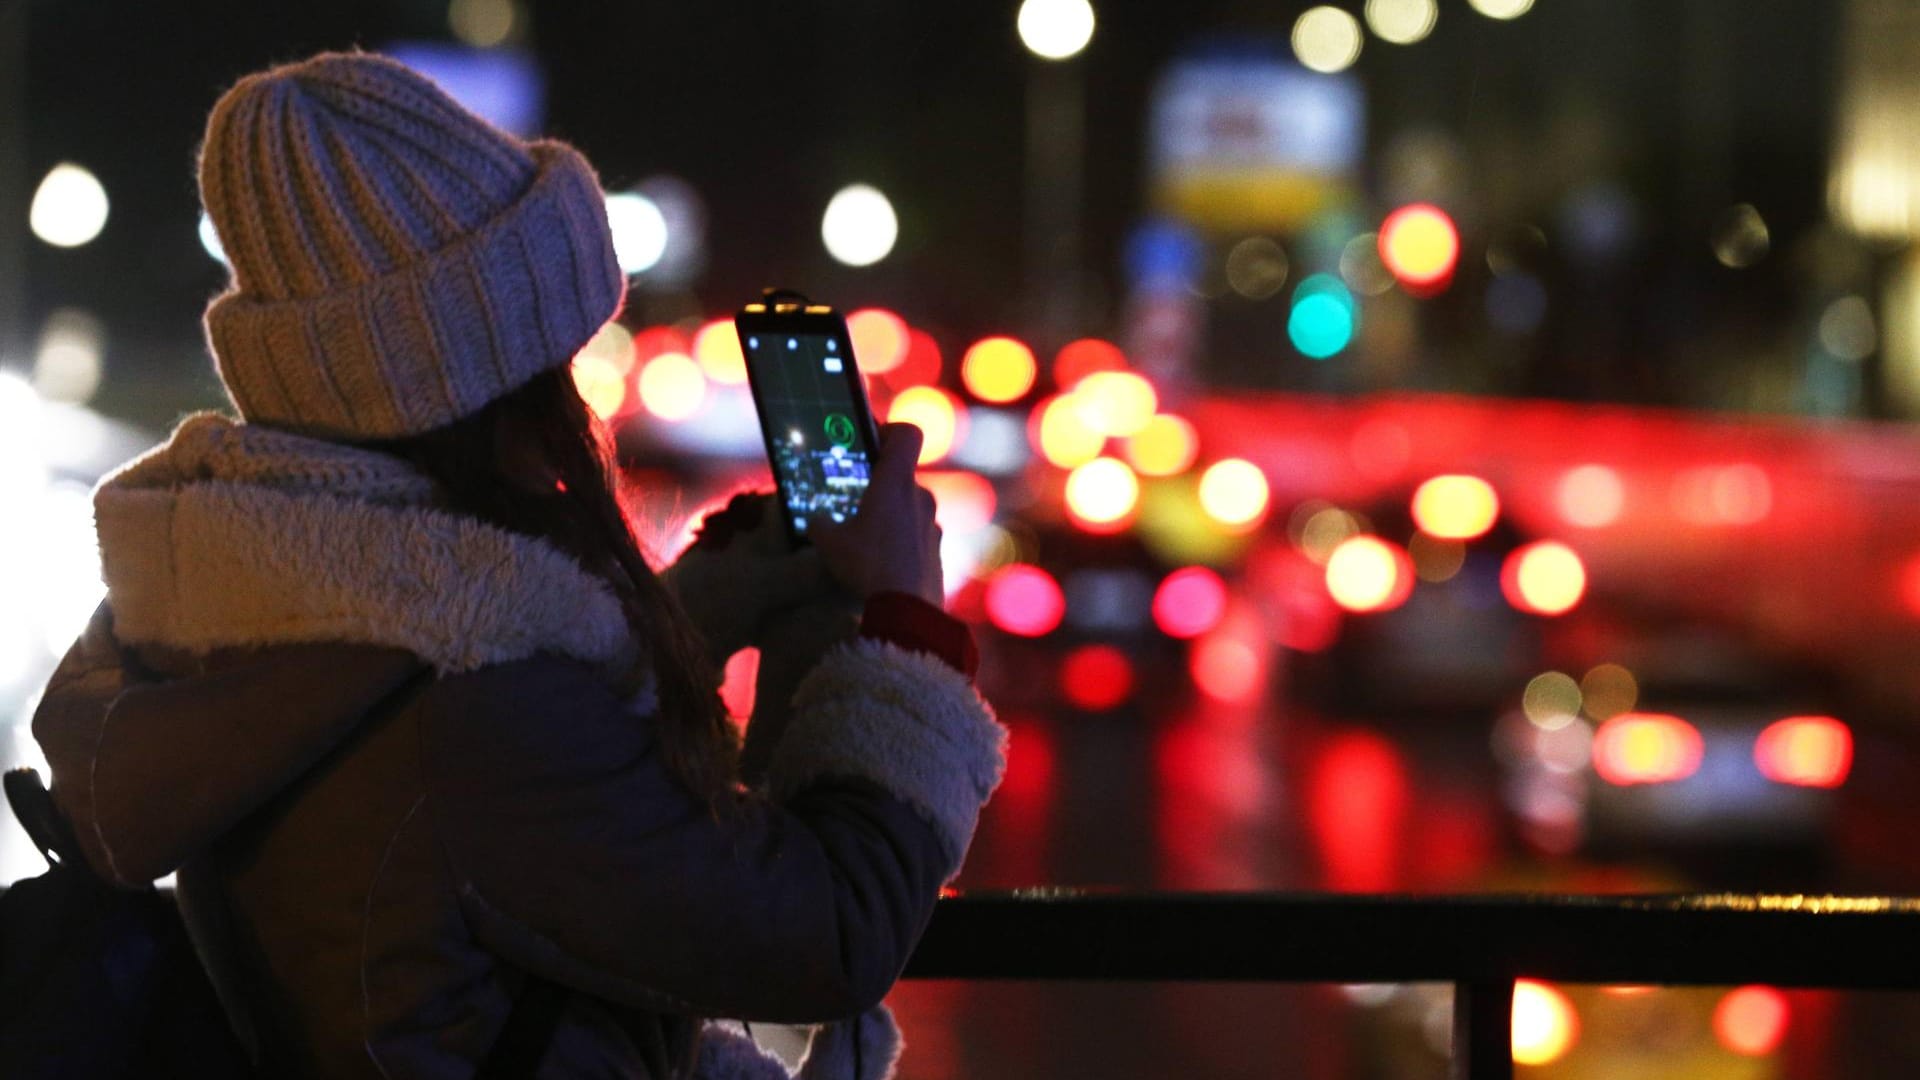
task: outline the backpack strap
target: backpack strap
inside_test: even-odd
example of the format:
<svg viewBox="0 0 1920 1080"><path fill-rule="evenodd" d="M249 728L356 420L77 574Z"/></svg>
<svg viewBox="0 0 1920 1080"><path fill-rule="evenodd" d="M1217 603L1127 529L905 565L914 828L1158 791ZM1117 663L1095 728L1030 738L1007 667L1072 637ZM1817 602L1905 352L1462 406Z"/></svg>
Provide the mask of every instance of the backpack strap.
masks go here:
<svg viewBox="0 0 1920 1080"><path fill-rule="evenodd" d="M530 977L516 1000L498 1037L474 1075L474 1080L523 1080L532 1076L552 1041L567 997L566 989L552 982Z"/></svg>
<svg viewBox="0 0 1920 1080"><path fill-rule="evenodd" d="M68 823L58 809L36 770L28 766L7 770L2 781L7 799L16 818L50 865L70 865L94 876L81 855L78 844Z"/></svg>

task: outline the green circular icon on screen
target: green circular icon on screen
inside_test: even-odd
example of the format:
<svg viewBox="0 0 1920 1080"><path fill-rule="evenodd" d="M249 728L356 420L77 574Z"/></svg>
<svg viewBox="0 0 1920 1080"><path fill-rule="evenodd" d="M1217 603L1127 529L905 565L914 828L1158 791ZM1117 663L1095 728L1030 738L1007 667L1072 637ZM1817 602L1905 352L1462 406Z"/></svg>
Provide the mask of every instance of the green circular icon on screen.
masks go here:
<svg viewBox="0 0 1920 1080"><path fill-rule="evenodd" d="M856 440L856 428L850 417L837 413L830 413L825 417L824 424L825 434L833 444L843 447L851 447Z"/></svg>

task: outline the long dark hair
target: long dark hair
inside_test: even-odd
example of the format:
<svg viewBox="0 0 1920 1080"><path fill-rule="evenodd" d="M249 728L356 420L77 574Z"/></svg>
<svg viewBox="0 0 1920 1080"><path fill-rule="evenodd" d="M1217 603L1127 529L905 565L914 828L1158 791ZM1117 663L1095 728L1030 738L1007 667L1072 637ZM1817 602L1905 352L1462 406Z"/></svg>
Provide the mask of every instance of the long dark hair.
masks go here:
<svg viewBox="0 0 1920 1080"><path fill-rule="evenodd" d="M654 673L659 701L657 729L664 760L672 772L716 813L724 811L735 782L740 739L718 695L719 677L695 628L644 558L625 511L623 487L607 435L579 396L567 367L553 368L460 421L424 434L376 443L373 447L410 461L437 482L450 509L553 544L610 583L643 650L619 688L629 694L642 688L649 668ZM552 473L551 489L508 475L500 448L516 440Z"/></svg>

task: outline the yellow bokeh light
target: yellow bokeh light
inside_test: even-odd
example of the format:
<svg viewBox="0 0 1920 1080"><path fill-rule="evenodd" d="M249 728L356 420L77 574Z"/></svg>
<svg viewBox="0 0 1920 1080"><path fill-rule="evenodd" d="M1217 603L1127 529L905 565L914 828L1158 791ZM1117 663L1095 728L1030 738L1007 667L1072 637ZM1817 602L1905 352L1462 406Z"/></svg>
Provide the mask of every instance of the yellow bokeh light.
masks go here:
<svg viewBox="0 0 1920 1080"><path fill-rule="evenodd" d="M1087 425L1080 402L1074 394L1062 394L1041 403L1036 409L1037 421L1033 427L1032 437L1037 449L1048 462L1059 468L1072 468L1097 458L1104 447L1105 436Z"/></svg>
<svg viewBox="0 0 1920 1080"><path fill-rule="evenodd" d="M1484 535L1498 519L1499 500L1492 486L1479 477L1452 474L1433 477L1421 484L1415 492L1411 509L1416 523L1424 533L1439 539L1468 540Z"/></svg>
<svg viewBox="0 0 1920 1080"><path fill-rule="evenodd" d="M1528 719L1539 726L1556 727L1578 714L1582 705L1582 694L1580 686L1572 677L1558 671L1550 671L1534 677L1527 685L1523 693L1522 708Z"/></svg>
<svg viewBox="0 0 1920 1080"><path fill-rule="evenodd" d="M982 401L998 404L1012 402L1025 395L1033 386L1037 376L1037 363L1031 350L1021 342L1008 337L990 337L977 342L966 351L961 362L961 379L968 392Z"/></svg>
<svg viewBox="0 0 1920 1080"><path fill-rule="evenodd" d="M867 375L881 374L899 367L906 359L910 343L910 331L905 321L895 313L884 309L872 308L853 311L845 317L858 368Z"/></svg>
<svg viewBox="0 0 1920 1080"><path fill-rule="evenodd" d="M620 410L626 399L626 381L622 372L603 357L582 352L572 363L572 374L577 391L592 412L603 421L613 418Z"/></svg>
<svg viewBox="0 0 1920 1080"><path fill-rule="evenodd" d="M1632 672L1619 664L1603 663L1589 670L1582 678L1580 686L1587 714L1596 721L1603 721L1632 710L1637 702L1638 684Z"/></svg>
<svg viewBox="0 0 1920 1080"><path fill-rule="evenodd" d="M1106 436L1127 437L1138 433L1151 421L1157 411L1158 399L1152 384L1143 377L1130 372L1103 371L1089 374L1078 383L1072 394L1080 403L1085 421L1090 428Z"/></svg>
<svg viewBox="0 0 1920 1080"><path fill-rule="evenodd" d="M1312 513L1299 530L1298 545L1309 560L1319 565L1324 565L1338 546L1363 531L1356 516L1336 507L1324 506Z"/></svg>
<svg viewBox="0 0 1920 1080"><path fill-rule="evenodd" d="M745 383L747 376L745 360L735 325L729 319L716 319L705 324L696 334L692 343L693 355L708 378L719 385L739 385Z"/></svg>
<svg viewBox="0 0 1920 1080"><path fill-rule="evenodd" d="M1396 44L1413 44L1426 38L1434 28L1438 14L1437 6L1434 0L1367 0L1364 9L1364 16L1369 27L1383 40Z"/></svg>
<svg viewBox="0 0 1920 1080"><path fill-rule="evenodd" d="M1325 580L1330 595L1344 609L1355 612L1370 612L1391 609L1404 601L1411 590L1411 565L1405 555L1387 542L1371 536L1355 536L1341 543L1333 552L1326 563Z"/></svg>
<svg viewBox="0 0 1920 1080"><path fill-rule="evenodd" d="M924 440L918 463L924 465L936 462L947 456L962 438L959 404L947 391L931 386L916 386L907 388L894 397L888 415L889 422L913 424L923 432Z"/></svg>
<svg viewBox="0 0 1920 1080"><path fill-rule="evenodd" d="M1317 6L1301 14L1293 25L1291 43L1296 56L1303 65L1317 72L1332 73L1346 69L1356 61L1361 51L1362 37L1359 25L1352 15L1336 7Z"/></svg>
<svg viewBox="0 0 1920 1080"><path fill-rule="evenodd" d="M1514 606L1539 614L1558 615L1572 609L1584 595L1587 579L1583 562L1571 548L1555 541L1540 541L1521 547L1510 554L1507 568L1503 573L1503 589Z"/></svg>
<svg viewBox="0 0 1920 1080"><path fill-rule="evenodd" d="M630 372L634 363L634 339L632 333L618 321L608 321L581 349L575 359L591 358L607 363L623 376Z"/></svg>
<svg viewBox="0 0 1920 1080"><path fill-rule="evenodd" d="M1511 1022L1512 1061L1526 1065L1544 1065L1559 1059L1571 1048L1578 1036L1578 1019L1571 1002L1557 989L1540 982L1525 979L1515 981Z"/></svg>
<svg viewBox="0 0 1920 1080"><path fill-rule="evenodd" d="M699 364L685 353L669 352L655 357L642 368L637 382L641 404L650 414L667 421L685 420L697 413L706 399L707 383Z"/></svg>
<svg viewBox="0 0 1920 1080"><path fill-rule="evenodd" d="M1139 483L1133 471L1122 461L1109 457L1099 457L1075 468L1068 477L1065 487L1065 497L1068 509L1075 519L1084 524L1097 527L1123 522L1134 510L1139 498Z"/></svg>
<svg viewBox="0 0 1920 1080"><path fill-rule="evenodd" d="M1141 476L1164 477L1176 475L1190 468L1198 454L1197 433L1191 422L1173 414L1160 414L1151 418L1141 430L1126 440L1125 451L1128 459Z"/></svg>
<svg viewBox="0 0 1920 1080"><path fill-rule="evenodd" d="M1383 222L1379 237L1381 259L1397 278L1415 286L1429 286L1444 282L1451 274L1459 256L1459 239L1457 230L1448 216L1436 207L1424 204L1414 204L1396 210Z"/></svg>
<svg viewBox="0 0 1920 1080"><path fill-rule="evenodd" d="M1203 473L1199 485L1199 497L1203 509L1212 519L1234 531L1251 529L1259 523L1267 511L1270 495L1269 483L1258 467L1244 459L1228 458L1215 463Z"/></svg>

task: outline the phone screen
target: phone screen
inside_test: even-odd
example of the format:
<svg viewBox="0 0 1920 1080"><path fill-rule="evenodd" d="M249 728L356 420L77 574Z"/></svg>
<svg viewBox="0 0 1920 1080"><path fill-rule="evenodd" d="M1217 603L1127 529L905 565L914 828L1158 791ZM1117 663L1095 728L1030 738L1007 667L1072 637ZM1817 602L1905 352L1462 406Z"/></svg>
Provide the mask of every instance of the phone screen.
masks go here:
<svg viewBox="0 0 1920 1080"><path fill-rule="evenodd" d="M809 516L822 515L841 522L852 516L869 482L873 447L870 420L859 375L844 333L741 323L740 333L773 468L793 537L806 536Z"/></svg>

